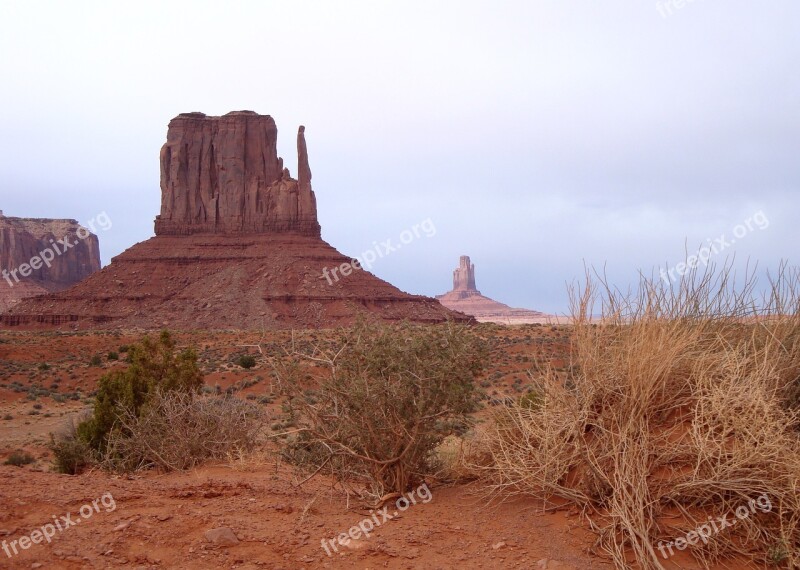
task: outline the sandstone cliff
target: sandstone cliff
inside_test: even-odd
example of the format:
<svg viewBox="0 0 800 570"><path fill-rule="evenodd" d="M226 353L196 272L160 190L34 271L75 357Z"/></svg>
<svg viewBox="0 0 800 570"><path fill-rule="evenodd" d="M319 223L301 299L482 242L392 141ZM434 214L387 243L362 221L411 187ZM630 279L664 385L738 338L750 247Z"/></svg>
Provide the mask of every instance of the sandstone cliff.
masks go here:
<svg viewBox="0 0 800 570"><path fill-rule="evenodd" d="M7 217L0 213L0 311L4 311L24 298L65 289L100 269L99 240L75 220L65 219L46 219Z"/></svg>
<svg viewBox="0 0 800 570"><path fill-rule="evenodd" d="M275 233L289 232L319 237L320 227L317 221L316 200L310 184L311 177L303 127L299 129L297 140L299 179L292 178L277 153L277 127L272 117L257 114L251 111L238 111L216 118L199 113L180 114L169 123L167 140L160 152L162 201L160 215L156 217L155 230L156 235L187 235L203 233L232 234Z"/></svg>

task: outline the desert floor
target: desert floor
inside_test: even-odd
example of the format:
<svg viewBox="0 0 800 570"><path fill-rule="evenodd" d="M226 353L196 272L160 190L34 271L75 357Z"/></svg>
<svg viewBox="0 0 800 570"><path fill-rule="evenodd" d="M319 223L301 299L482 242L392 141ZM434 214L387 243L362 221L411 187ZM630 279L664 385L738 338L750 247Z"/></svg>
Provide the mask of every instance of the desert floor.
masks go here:
<svg viewBox="0 0 800 570"><path fill-rule="evenodd" d="M26 467L0 466L0 540L9 543L69 514L73 525L56 532L50 542L43 541L8 555L0 549L0 568L512 568L588 569L613 567L593 549L594 539L587 522L568 506L547 509L537 501L522 499L490 504L475 483L454 485L430 480L431 501L420 502L376 526L370 535L326 553L321 542L334 538L374 514L355 497L349 497L331 480L318 476L298 486L303 478L268 448L261 453L182 473L147 472L134 476L119 476L96 470L74 477L53 472L47 444L49 435L89 409L98 377L123 363L107 355L142 338L139 332L58 333L0 331L0 462L16 449L30 452L37 460ZM569 327L542 325L507 327L483 324L476 327L492 346L488 370L479 381L488 410L499 396L524 394L535 361L566 371ZM262 359L250 370L241 369L232 359L243 353L258 355L258 351L243 345L260 343L265 350L274 350L289 339L289 333L178 332L179 343L197 348L209 390L236 388L239 396L263 404L280 430L281 399L275 394L269 367ZM239 543L223 546L207 540L207 530L230 527ZM682 553L664 563L667 568L698 568ZM387 514L397 511L391 502ZM101 364L90 362L97 355Z"/></svg>

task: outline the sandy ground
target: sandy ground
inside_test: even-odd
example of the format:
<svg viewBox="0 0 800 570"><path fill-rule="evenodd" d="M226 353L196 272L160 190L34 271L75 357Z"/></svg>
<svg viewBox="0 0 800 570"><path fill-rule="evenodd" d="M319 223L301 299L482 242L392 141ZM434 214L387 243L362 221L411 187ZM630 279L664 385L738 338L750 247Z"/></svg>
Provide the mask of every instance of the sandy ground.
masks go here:
<svg viewBox="0 0 800 570"><path fill-rule="evenodd" d="M267 450L245 460L235 460L183 473L148 472L138 476L119 476L97 471L71 476L54 473L47 445L49 435L89 408L98 377L123 363L107 356L140 338L140 333L0 333L0 463L15 450L29 451L37 461L22 467L0 465L0 568L411 568L519 568L575 570L613 568L592 549L596 538L575 511L568 507L546 512L538 501L519 499L493 506L471 485L446 486L430 481L430 501L419 500L402 512L391 501L386 508L387 519L341 491L331 480L318 476L298 487L299 475ZM480 332L493 341L491 366L479 383L489 399L524 393L534 359L562 370L567 366L567 332L556 326L511 327L481 325ZM283 333L263 340L258 333L227 332L178 334L180 343L197 347L209 388L247 385L238 395L255 399L273 394L268 371L263 365L247 371L232 364L234 356L254 349L241 346L257 342L281 342ZM366 520L378 521L368 536L340 544L335 538ZM217 544L205 533L225 527L235 535L236 544ZM670 560L666 568L699 568L683 555ZM280 401L270 397L263 403L272 417L280 415ZM74 524L52 532L49 542L43 536L57 523L67 525L65 517ZM333 538L336 550L327 542L329 555L321 544ZM747 568L729 563L725 568Z"/></svg>

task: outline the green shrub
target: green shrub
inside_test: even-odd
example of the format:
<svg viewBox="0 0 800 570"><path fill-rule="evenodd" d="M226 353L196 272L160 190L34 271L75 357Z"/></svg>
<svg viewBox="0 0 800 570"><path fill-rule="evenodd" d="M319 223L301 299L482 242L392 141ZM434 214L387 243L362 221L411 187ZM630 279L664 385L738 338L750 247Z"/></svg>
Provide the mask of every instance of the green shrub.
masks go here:
<svg viewBox="0 0 800 570"><path fill-rule="evenodd" d="M96 355L90 359L90 366L100 366L102 363L100 356Z"/></svg>
<svg viewBox="0 0 800 570"><path fill-rule="evenodd" d="M365 482L375 497L388 492L403 493L437 469L432 460L435 449L447 435L461 432L479 403L473 381L483 368L486 352L484 344L465 327L449 324L436 327L422 327L409 325L391 326L360 322L351 330L342 330L340 339L328 345L315 345L289 359L276 362L276 371L286 387L288 424L296 419L301 432L287 443L285 454L290 460L311 471L328 472L338 479ZM318 390L307 393L302 384L306 376L301 365L309 363L326 365L325 375Z"/></svg>
<svg viewBox="0 0 800 570"><path fill-rule="evenodd" d="M38 369L41 371L46 371L50 369L50 365L46 363L41 363L38 365Z"/></svg>
<svg viewBox="0 0 800 570"><path fill-rule="evenodd" d="M18 450L13 452L6 460L4 463L6 465L10 465L20 467L30 464L35 462L35 458L29 453Z"/></svg>
<svg viewBox="0 0 800 570"><path fill-rule="evenodd" d="M107 353L107 360L110 361L116 361L119 359L119 355L117 352L111 351Z"/></svg>
<svg viewBox="0 0 800 570"><path fill-rule="evenodd" d="M146 335L141 342L129 348L130 366L123 370L116 370L105 375L100 379L92 416L77 426L77 435L95 451L103 453L107 445L109 435L117 425L120 414L125 413L138 417L152 396L158 391L198 392L203 384L202 375L197 364L197 355L191 348L177 352L175 342L168 331L163 331L156 341Z"/></svg>

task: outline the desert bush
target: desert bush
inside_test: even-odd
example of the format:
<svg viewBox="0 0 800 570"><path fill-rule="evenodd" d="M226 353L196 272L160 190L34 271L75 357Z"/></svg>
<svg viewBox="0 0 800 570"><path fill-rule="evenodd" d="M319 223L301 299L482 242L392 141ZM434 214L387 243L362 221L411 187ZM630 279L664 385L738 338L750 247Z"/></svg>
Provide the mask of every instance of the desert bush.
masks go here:
<svg viewBox="0 0 800 570"><path fill-rule="evenodd" d="M18 450L11 453L4 463L6 465L10 465L20 467L34 463L35 459L30 453Z"/></svg>
<svg viewBox="0 0 800 570"><path fill-rule="evenodd" d="M129 410L119 418L124 430L116 430L110 438L107 456L108 466L116 470L129 471L153 467L168 470L181 470L190 469L206 461L240 455L252 450L256 445L266 420L265 412L257 405L232 397L207 397L192 393L173 391L169 392L157 392L139 416Z"/></svg>
<svg viewBox="0 0 800 570"><path fill-rule="evenodd" d="M692 547L692 553L704 567L737 554L765 564L779 555L796 568L800 543L800 438L794 397L800 365L800 323L797 274L782 270L765 297L759 300L751 274L740 287L734 287L729 269L717 270L689 273L674 288L652 279L643 279L637 295L622 295L588 278L586 287L573 293L573 330L569 376L564 382L551 370L536 378L536 401L509 401L495 409L494 420L484 433L481 460L473 465L493 493L503 496L518 494L566 498L579 506L599 536L599 543L620 569L635 563L644 569L660 569L665 556L656 546L691 532L712 518L731 514L757 497L767 496L772 508L767 512L758 512ZM600 299L603 319L592 321L594 301Z"/></svg>
<svg viewBox="0 0 800 570"><path fill-rule="evenodd" d="M340 331L338 338L326 343L306 344L304 350L294 350L287 360L273 361L278 381L287 397L288 425L297 424L298 433L287 441L285 453L290 460L312 472L327 472L341 481L367 484L369 495L378 497L387 492L405 492L428 474L435 472L434 450L477 406L474 377L483 367L485 351L480 340L465 327L452 324L425 327L406 324L395 326L372 324L362 321L352 328ZM306 378L303 363L312 363L323 371L318 390L307 391L303 385Z"/></svg>
<svg viewBox="0 0 800 570"><path fill-rule="evenodd" d="M58 434L51 433L49 447L53 455L55 470L60 473L75 475L80 473L95 462L93 451L86 442L78 436L76 420L71 420Z"/></svg>
<svg viewBox="0 0 800 570"><path fill-rule="evenodd" d="M77 426L78 436L101 455L105 453L110 433L117 428L124 430L119 424L119 419L122 414L138 417L153 395L159 392L198 392L203 385L203 378L197 363L196 353L191 349L177 350L175 342L168 331L163 331L156 341L146 335L141 342L130 347L128 352L130 365L123 370L115 370L100 378L92 416Z"/></svg>
<svg viewBox="0 0 800 570"><path fill-rule="evenodd" d="M249 355L241 355L235 362L241 367L247 369L253 368L256 364L256 360L253 356Z"/></svg>

